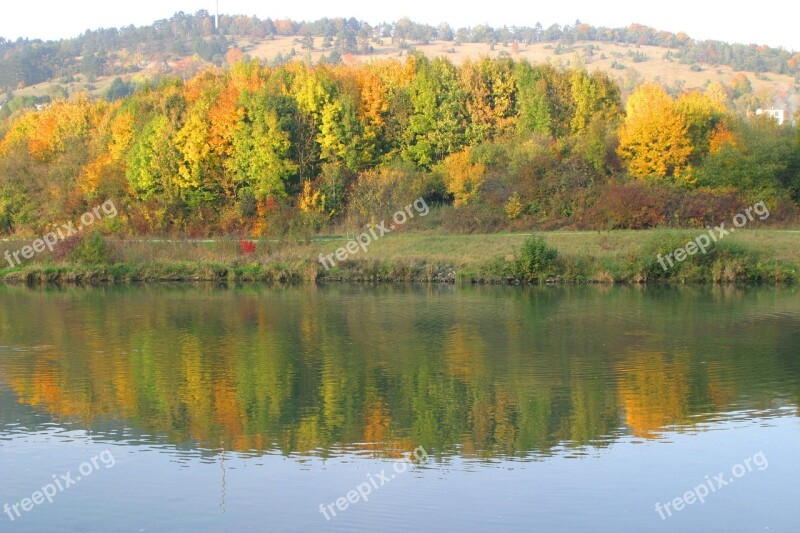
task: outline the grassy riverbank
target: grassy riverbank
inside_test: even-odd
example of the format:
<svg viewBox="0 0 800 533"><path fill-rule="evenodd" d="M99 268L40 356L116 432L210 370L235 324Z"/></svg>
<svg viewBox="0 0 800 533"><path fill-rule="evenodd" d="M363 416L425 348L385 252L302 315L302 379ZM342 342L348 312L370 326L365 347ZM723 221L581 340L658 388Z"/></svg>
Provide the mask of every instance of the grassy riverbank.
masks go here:
<svg viewBox="0 0 800 533"><path fill-rule="evenodd" d="M653 230L649 231L575 232L540 233L542 249L525 259L525 242L532 237L527 234L449 235L425 233L391 234L371 244L365 252L360 249L328 270L319 263L319 255L327 256L348 243L345 237L320 237L307 242L256 241L255 253L243 253L238 240L129 240L107 239L103 250L95 251L86 258L75 256L61 258L41 254L23 265L0 270L0 281L32 283L162 281L267 281L271 282L332 281L402 281L512 283L516 282L621 283L659 282L686 283L792 283L800 274L800 231L776 230L744 230L726 237L703 253L696 253L664 271L657 258L673 252L703 233L694 230L680 231ZM0 253L17 250L30 242L0 242ZM544 252L553 249L552 258Z"/></svg>

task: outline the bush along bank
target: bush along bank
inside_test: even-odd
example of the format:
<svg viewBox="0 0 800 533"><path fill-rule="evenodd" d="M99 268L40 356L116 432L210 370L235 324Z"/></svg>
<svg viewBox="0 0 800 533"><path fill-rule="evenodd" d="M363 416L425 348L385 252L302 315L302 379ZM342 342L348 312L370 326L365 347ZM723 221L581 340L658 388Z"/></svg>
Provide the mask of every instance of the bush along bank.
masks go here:
<svg viewBox="0 0 800 533"><path fill-rule="evenodd" d="M517 253L510 257L495 257L476 269L463 269L457 274L461 282L474 283L682 283L704 284L709 283L793 283L798 277L800 266L793 264L764 258L762 254L742 244L722 241L713 243L702 253L695 253L669 265L662 258L687 245L686 236L678 233L668 233L655 236L637 251L620 260L602 260L589 256L563 256L540 236L529 237Z"/></svg>

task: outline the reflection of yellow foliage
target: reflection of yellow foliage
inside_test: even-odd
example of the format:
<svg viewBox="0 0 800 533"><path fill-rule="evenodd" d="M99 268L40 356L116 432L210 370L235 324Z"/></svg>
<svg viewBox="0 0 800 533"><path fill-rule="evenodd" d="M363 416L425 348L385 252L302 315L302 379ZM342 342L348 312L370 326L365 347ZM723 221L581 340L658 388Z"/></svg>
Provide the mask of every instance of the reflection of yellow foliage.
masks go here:
<svg viewBox="0 0 800 533"><path fill-rule="evenodd" d="M130 415L136 414L137 408L137 391L131 379L131 374L126 364L117 363L113 365L111 383L113 383L114 396L110 404L110 409L121 410Z"/></svg>
<svg viewBox="0 0 800 533"><path fill-rule="evenodd" d="M722 407L729 405L736 396L737 392L736 389L730 381L723 376L719 376L719 370L715 365L709 367L708 386L711 400L714 405Z"/></svg>
<svg viewBox="0 0 800 533"><path fill-rule="evenodd" d="M512 399L506 391L498 390L495 395L495 400L496 424L494 434L495 441L502 446L505 451L509 452L513 451L517 433L514 418L514 404Z"/></svg>
<svg viewBox="0 0 800 533"><path fill-rule="evenodd" d="M634 366L620 370L621 377L618 385L620 402L625 411L628 425L636 437L653 438L658 436L658 432L666 426L676 424L684 419L689 392L686 380L687 370L681 361L668 361L663 353L635 353L627 363Z"/></svg>
<svg viewBox="0 0 800 533"><path fill-rule="evenodd" d="M165 305L151 307L148 299L129 309L85 306L65 319L56 305L39 325L58 348L43 348L34 354L0 356L0 372L21 402L59 417L77 417L85 426L100 418L123 420L149 434L167 435L174 443L194 438L208 448L244 451L280 448L286 452L323 452L344 446L381 457L405 457L419 445L454 450L463 456L486 457L565 445L591 444L619 432L620 412L625 412L630 434L651 439L668 425L689 425L699 419L687 416L689 401L710 400L718 413L743 393L736 360L715 365L689 365L690 358L654 352L632 353L615 369L607 358L597 358L595 345L565 343L561 348L578 352L568 357L537 358L539 348L562 338L560 330L535 329L538 345L529 342L530 321L519 320L516 311L509 313L506 327L475 323L473 314L455 310L452 323L440 323L435 343L401 345L397 336L411 336L420 326L417 313L398 313L389 320L379 299L350 309L345 325L315 297L298 308L288 309L277 296L274 305L265 305L258 296L243 294L197 306L197 299L160 295ZM41 309L0 309L0 325L8 345L20 344L27 331L21 325ZM213 313L221 327L204 327L204 321L175 335L178 304L191 319ZM574 336L583 338L585 326L573 320ZM690 395L689 384L697 384L697 390Z"/></svg>
<svg viewBox="0 0 800 533"><path fill-rule="evenodd" d="M494 421L495 407L489 391L484 390L480 390L470 409L470 419L472 423L473 431L473 439L480 449L486 449L491 440L494 435Z"/></svg>
<svg viewBox="0 0 800 533"><path fill-rule="evenodd" d="M451 375L460 379L470 379L484 375L486 371L485 367L484 356L488 351L484 343L479 336L469 331L465 331L465 328L459 325L455 327L452 334L448 340L446 350L446 359Z"/></svg>
<svg viewBox="0 0 800 533"><path fill-rule="evenodd" d="M326 359L324 363L324 367L322 375L322 388L321 392L323 403L323 412L327 428L343 427L346 418L344 398L347 396L348 386L348 376L337 362Z"/></svg>
<svg viewBox="0 0 800 533"><path fill-rule="evenodd" d="M201 346L197 338L191 337L183 340L181 348L183 379L180 392L180 397L185 404L192 425L193 437L199 437L202 433L202 427L211 419L212 407L211 396L207 391L208 383L207 376L202 367Z"/></svg>
<svg viewBox="0 0 800 533"><path fill-rule="evenodd" d="M314 449L318 446L322 436L320 429L320 420L318 415L303 416L299 422L296 430L294 447L297 451L306 452Z"/></svg>

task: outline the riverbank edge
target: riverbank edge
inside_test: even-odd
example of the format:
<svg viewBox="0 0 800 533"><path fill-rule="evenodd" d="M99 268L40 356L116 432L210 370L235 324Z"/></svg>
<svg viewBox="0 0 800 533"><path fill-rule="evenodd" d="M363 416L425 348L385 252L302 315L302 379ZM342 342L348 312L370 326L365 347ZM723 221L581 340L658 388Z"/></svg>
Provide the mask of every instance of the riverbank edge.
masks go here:
<svg viewBox="0 0 800 533"><path fill-rule="evenodd" d="M309 260L225 264L206 261L188 262L154 262L146 264L36 264L0 270L0 283L37 285L45 284L159 283L167 282L351 283L371 282L386 283L400 282L521 285L526 284L640 284L644 283L677 284L794 284L800 274L800 265L777 261L719 260L710 265L693 267L689 264L674 272L661 271L650 262L631 258L613 265L590 257L564 259L552 270L522 277L509 274L508 263L500 257L479 266L457 267L453 265L418 262L370 260L349 261L327 271L320 263Z"/></svg>

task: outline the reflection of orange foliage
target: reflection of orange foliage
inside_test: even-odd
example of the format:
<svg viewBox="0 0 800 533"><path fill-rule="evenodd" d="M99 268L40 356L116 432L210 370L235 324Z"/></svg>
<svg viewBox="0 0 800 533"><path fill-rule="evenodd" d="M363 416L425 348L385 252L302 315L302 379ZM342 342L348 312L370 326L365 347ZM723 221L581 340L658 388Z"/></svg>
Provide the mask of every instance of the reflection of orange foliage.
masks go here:
<svg viewBox="0 0 800 533"><path fill-rule="evenodd" d="M365 416L364 435L364 441L369 449L379 449L386 439L390 421L385 404L381 400L376 400L368 408Z"/></svg>
<svg viewBox="0 0 800 533"><path fill-rule="evenodd" d="M533 357L494 359L493 355L521 345L524 321L508 320L508 345L498 344L460 310L454 311L455 324L440 329L441 341L430 358L412 345L393 351L397 333L408 335L418 326L413 315L398 314L389 327L383 320L362 328L362 319L375 320L380 304L356 306L346 328L316 297L289 311L279 298L267 305L259 295L237 294L235 298L216 298L206 306L171 294L109 311L109 307L83 306L80 313L65 313L56 305L41 323L56 348L44 346L32 353L0 358L0 375L11 384L19 402L49 412L54 418L77 417L86 426L105 418L122 420L150 435L167 435L174 443L194 439L207 448L246 451L280 448L287 452L335 453L342 448L382 458L407 457L420 444L432 452L454 450L466 457L487 457L564 444L585 445L617 434L623 408L630 434L651 439L668 425L688 426L702 419L710 397L720 413L739 395L740 379L725 362L700 367L688 356L649 352L630 353L614 368L588 344L586 354L548 360L555 368L527 373ZM6 344L19 343L14 336L26 331L0 313ZM214 316L212 328L199 319L191 330L175 319L183 309L192 309L189 318ZM699 416L687 417L691 401Z"/></svg>
<svg viewBox="0 0 800 533"><path fill-rule="evenodd" d="M91 423L92 411L88 406L90 401L80 395L70 394L62 387L55 369L47 361L43 360L37 362L34 368L29 383L27 379L12 379L11 384L13 389L23 403L33 406L45 407L49 413L56 417L80 416L86 421Z"/></svg>
<svg viewBox="0 0 800 533"><path fill-rule="evenodd" d="M30 398L30 405L46 405L50 406L57 405L63 407L63 398L61 390L55 382L54 375L41 365L37 365L34 374L34 391Z"/></svg>
<svg viewBox="0 0 800 533"><path fill-rule="evenodd" d="M228 434L237 435L241 434L243 427L239 404L234 385L223 381L218 381L213 385L214 407L217 422L218 421Z"/></svg>
<svg viewBox="0 0 800 533"><path fill-rule="evenodd" d="M662 353L637 353L627 362L634 366L620 370L619 392L620 402L626 413L627 423L634 435L644 438L654 438L658 436L658 431L668 425L676 424L684 419L689 390L686 380L687 370L680 361L670 360Z"/></svg>
<svg viewBox="0 0 800 533"><path fill-rule="evenodd" d="M378 398L369 400L364 417L364 443L361 448L374 452L374 457L411 458L410 451L414 449L416 445L412 438L393 438L390 433L391 419L386 401Z"/></svg>

